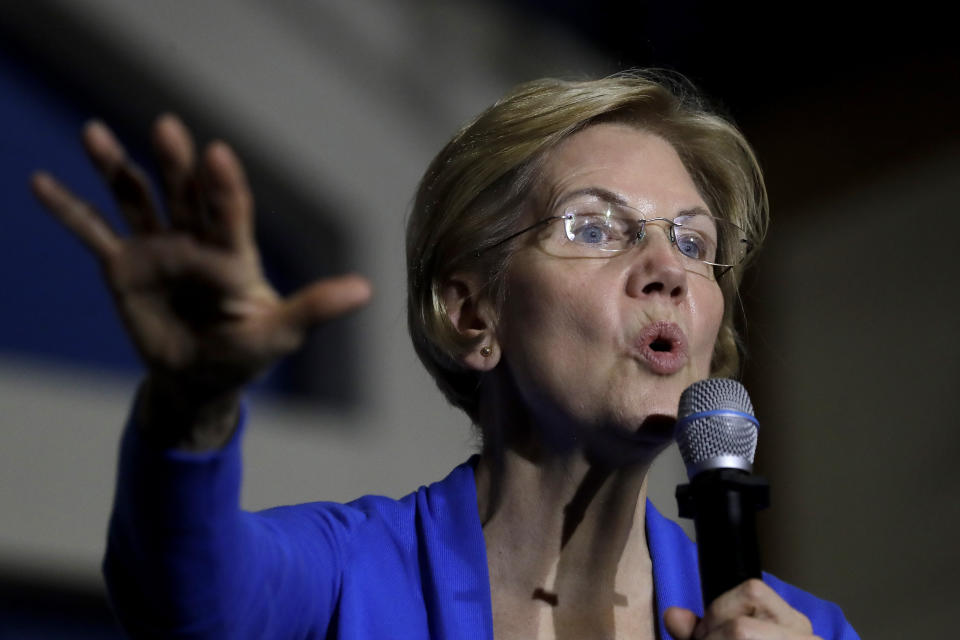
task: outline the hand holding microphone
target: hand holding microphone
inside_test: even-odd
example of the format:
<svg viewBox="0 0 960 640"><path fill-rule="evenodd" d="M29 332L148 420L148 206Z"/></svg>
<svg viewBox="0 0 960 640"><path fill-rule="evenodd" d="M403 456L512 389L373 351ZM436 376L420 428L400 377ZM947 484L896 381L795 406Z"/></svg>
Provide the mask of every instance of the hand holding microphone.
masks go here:
<svg viewBox="0 0 960 640"><path fill-rule="evenodd" d="M751 474L757 440L758 425L748 394L740 383L727 379L707 379L691 385L681 396L676 437L691 483L677 487L677 496L680 516L694 518L698 547L698 556L705 615L699 621L693 612L675 607L667 610L664 623L675 638L720 639L727 638L812 638L810 620L790 606L762 581L755 521L755 512L769 505L769 487L764 479Z"/></svg>

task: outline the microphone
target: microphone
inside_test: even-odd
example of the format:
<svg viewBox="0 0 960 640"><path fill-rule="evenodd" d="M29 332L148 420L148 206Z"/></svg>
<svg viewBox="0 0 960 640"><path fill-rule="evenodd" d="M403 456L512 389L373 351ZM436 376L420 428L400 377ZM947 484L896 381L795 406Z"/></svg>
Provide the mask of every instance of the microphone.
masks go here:
<svg viewBox="0 0 960 640"><path fill-rule="evenodd" d="M769 506L769 485L765 479L751 475L759 424L753 413L753 406L745 389L739 382L729 379L715 378L694 383L681 394L675 437L688 472L689 484L678 486L676 493L680 517L694 518L704 607L708 608L716 597L750 578L762 578L756 528L756 512Z"/></svg>

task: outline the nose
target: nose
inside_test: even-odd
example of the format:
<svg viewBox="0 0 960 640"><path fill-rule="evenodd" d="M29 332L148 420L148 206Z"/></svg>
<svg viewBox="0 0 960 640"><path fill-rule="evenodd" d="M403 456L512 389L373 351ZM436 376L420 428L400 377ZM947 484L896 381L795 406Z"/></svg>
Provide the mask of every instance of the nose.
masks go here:
<svg viewBox="0 0 960 640"><path fill-rule="evenodd" d="M686 295L688 274L683 261L683 257L671 241L669 225L647 222L645 237L627 254L631 260L626 285L626 293L632 297L639 298L662 295L678 302Z"/></svg>

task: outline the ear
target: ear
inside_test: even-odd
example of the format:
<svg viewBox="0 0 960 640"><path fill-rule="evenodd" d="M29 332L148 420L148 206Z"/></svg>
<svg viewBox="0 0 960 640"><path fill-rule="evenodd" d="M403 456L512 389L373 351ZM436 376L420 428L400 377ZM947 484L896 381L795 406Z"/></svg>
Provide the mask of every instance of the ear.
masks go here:
<svg viewBox="0 0 960 640"><path fill-rule="evenodd" d="M474 346L461 357L461 362L469 368L479 371L489 371L495 367L500 357L500 348L496 338L496 316L493 305L485 296L481 295L481 281L474 273L456 273L445 280L441 288L441 293L449 320L461 336L475 342Z"/></svg>

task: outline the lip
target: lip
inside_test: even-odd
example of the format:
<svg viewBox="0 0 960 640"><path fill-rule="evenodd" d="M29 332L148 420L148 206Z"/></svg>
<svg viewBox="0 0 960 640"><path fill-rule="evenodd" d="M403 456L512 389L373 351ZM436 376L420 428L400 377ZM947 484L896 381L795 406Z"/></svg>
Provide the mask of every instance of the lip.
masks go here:
<svg viewBox="0 0 960 640"><path fill-rule="evenodd" d="M661 375L671 375L682 369L688 361L687 339L682 329L675 323L663 321L659 321L646 326L640 332L634 342L635 350L651 372Z"/></svg>

